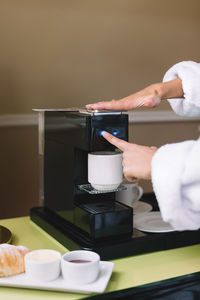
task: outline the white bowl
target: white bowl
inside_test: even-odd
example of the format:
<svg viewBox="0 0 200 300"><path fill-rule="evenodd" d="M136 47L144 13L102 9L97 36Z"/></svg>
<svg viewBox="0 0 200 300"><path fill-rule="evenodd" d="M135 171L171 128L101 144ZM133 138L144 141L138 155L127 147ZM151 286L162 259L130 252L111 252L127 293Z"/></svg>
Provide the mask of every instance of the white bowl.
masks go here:
<svg viewBox="0 0 200 300"><path fill-rule="evenodd" d="M60 274L60 266L61 256L60 252L54 250L46 249L41 249L39 250L35 250L30 252L26 254L24 258L25 266L25 271L28 278L39 281L51 281L56 279Z"/></svg>
<svg viewBox="0 0 200 300"><path fill-rule="evenodd" d="M64 278L67 282L72 282L78 284L87 284L93 282L97 279L99 273L100 267L100 256L96 253L91 251L81 250L76 250L74 251L68 252L62 256L61 262L61 266L62 274Z"/></svg>

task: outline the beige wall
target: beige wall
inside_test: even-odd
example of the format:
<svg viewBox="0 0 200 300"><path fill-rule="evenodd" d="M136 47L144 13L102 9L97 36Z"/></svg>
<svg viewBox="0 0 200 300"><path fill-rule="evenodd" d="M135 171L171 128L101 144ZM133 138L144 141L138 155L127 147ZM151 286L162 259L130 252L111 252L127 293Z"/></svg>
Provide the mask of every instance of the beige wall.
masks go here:
<svg viewBox="0 0 200 300"><path fill-rule="evenodd" d="M163 75L170 66L181 60L200 60L200 0L192 0L100 0L8 0L0 2L0 39L1 43L0 52L0 114L17 113L30 113L33 107L62 107L74 105L78 106L101 99L119 98L139 89L151 83L162 80ZM168 108L167 102L160 107L163 109Z"/></svg>
<svg viewBox="0 0 200 300"><path fill-rule="evenodd" d="M32 108L38 107L52 107L83 106L87 103L102 99L119 98L142 88L151 83L162 80L163 75L170 66L179 61L186 60L200 61L200 0L170 0L166 1L156 0L21 0L7 0L0 3L0 115L31 113ZM38 204L37 127L23 127L15 128L0 128L1 149L0 154L0 166L1 174L0 179L1 201L0 218L27 215L30 207ZM197 137L197 122L191 123L136 124L130 126L130 133L131 141L138 143L150 145L157 145ZM146 192L151 190L151 184L142 182ZM163 102L158 109L169 109L167 102Z"/></svg>
<svg viewBox="0 0 200 300"><path fill-rule="evenodd" d="M28 215L30 207L38 205L38 164L37 129L36 127L14 128L0 128L1 151L0 152L0 218L12 217Z"/></svg>

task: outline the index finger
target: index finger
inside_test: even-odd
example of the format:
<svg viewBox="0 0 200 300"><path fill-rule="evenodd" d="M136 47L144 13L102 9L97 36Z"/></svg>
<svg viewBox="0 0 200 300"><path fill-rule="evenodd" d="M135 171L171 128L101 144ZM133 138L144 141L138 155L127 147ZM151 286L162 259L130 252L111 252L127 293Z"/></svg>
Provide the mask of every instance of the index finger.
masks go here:
<svg viewBox="0 0 200 300"><path fill-rule="evenodd" d="M120 139L105 131L103 131L102 134L103 137L110 143L118 148L122 151L125 151L127 147L127 146L129 143L121 139Z"/></svg>
<svg viewBox="0 0 200 300"><path fill-rule="evenodd" d="M125 104L120 100L114 100L114 99L110 101L103 101L91 104L87 104L86 107L86 108L90 110L90 109L93 110L126 110Z"/></svg>

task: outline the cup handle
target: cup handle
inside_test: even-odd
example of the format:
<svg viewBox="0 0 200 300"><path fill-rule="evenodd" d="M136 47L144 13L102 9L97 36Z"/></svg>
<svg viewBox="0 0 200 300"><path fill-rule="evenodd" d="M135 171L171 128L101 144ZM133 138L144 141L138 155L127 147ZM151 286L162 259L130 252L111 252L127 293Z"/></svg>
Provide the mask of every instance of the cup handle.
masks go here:
<svg viewBox="0 0 200 300"><path fill-rule="evenodd" d="M137 186L139 193L137 198L134 202L138 201L142 196L143 194L143 188L141 186Z"/></svg>

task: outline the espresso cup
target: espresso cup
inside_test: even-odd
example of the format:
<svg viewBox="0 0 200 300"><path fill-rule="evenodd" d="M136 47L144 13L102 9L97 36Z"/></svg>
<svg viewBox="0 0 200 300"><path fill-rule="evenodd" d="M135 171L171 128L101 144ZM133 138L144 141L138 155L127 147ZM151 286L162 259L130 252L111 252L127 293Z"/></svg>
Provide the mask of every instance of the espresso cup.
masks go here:
<svg viewBox="0 0 200 300"><path fill-rule="evenodd" d="M96 152L93 152L88 154L88 181L92 186L94 189L102 191L110 190L114 190L115 189L120 185L123 180L122 158L122 154L121 152L109 151L100 151Z"/></svg>
<svg viewBox="0 0 200 300"><path fill-rule="evenodd" d="M72 251L68 252L62 256L61 263L61 268L62 274L64 279L68 282L79 284L87 284L95 281L97 278L99 274L100 268L100 256L96 253L92 251L82 250L74 250L76 251Z"/></svg>
<svg viewBox="0 0 200 300"><path fill-rule="evenodd" d="M116 200L120 202L125 204L134 208L139 200L142 196L143 195L143 191L142 187L137 184L139 183L132 183L124 180L123 185L126 189L119 191L116 194Z"/></svg>

